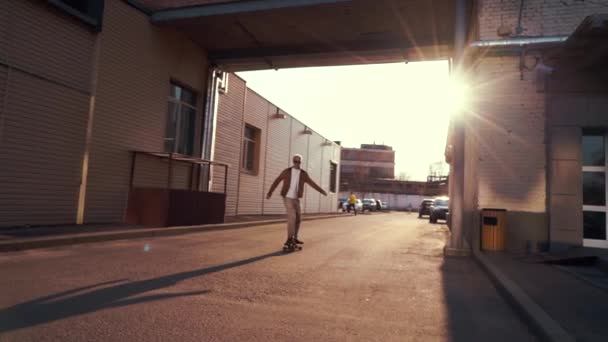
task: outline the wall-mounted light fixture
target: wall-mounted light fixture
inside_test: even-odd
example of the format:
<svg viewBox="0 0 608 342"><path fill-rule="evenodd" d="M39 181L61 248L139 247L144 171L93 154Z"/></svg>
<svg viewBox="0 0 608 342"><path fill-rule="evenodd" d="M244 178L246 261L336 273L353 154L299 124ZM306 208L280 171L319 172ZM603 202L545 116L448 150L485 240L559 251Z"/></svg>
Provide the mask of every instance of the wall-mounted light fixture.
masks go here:
<svg viewBox="0 0 608 342"><path fill-rule="evenodd" d="M272 115L272 118L275 119L285 119L287 118L287 114L281 112L279 108L277 106L276 113Z"/></svg>
<svg viewBox="0 0 608 342"><path fill-rule="evenodd" d="M305 127L303 131L301 133L305 135L311 135L313 134L312 130L311 130L307 127Z"/></svg>
<svg viewBox="0 0 608 342"><path fill-rule="evenodd" d="M333 142L327 139L325 139L322 145L323 146L333 146Z"/></svg>

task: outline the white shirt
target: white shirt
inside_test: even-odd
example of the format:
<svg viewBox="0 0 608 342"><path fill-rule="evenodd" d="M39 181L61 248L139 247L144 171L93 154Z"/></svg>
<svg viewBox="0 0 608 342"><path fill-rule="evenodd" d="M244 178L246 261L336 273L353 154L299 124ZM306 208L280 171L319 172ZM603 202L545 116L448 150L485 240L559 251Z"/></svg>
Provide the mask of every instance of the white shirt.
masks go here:
<svg viewBox="0 0 608 342"><path fill-rule="evenodd" d="M292 168L291 169L291 180L289 189L286 195L287 198L294 199L298 199L298 188L301 171L300 169Z"/></svg>

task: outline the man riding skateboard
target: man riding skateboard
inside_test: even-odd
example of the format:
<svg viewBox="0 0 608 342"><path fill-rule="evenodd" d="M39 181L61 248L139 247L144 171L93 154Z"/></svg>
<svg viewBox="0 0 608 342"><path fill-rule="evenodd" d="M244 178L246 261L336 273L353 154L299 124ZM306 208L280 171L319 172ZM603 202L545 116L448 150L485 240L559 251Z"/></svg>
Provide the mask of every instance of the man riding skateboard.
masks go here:
<svg viewBox="0 0 608 342"><path fill-rule="evenodd" d="M304 186L306 183L325 196L327 196L326 192L311 179L307 172L301 169L303 159L301 155L295 154L292 158L293 165L282 171L272 184L267 195L267 199L271 198L272 194L280 182L283 182L280 194L282 195L287 214L287 239L284 246L291 246L304 243L298 239L299 228L301 220L301 215L300 198L303 198Z"/></svg>

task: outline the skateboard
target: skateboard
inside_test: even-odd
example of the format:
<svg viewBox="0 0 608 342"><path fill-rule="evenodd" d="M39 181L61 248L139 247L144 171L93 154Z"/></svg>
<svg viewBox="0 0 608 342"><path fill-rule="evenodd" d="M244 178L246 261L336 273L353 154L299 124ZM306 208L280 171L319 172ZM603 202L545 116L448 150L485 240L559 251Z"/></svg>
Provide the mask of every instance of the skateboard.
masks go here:
<svg viewBox="0 0 608 342"><path fill-rule="evenodd" d="M285 245L283 247L283 252L289 252L300 251L302 250L302 246L298 245L294 243L293 244Z"/></svg>

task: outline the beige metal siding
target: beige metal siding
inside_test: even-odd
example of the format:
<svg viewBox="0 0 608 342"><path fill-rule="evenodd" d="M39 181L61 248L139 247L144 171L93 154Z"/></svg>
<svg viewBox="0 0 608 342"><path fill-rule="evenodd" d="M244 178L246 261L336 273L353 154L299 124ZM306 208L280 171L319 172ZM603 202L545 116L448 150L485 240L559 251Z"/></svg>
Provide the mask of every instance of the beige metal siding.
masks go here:
<svg viewBox="0 0 608 342"><path fill-rule="evenodd" d="M280 172L291 165L291 156L295 153L303 154L304 162L303 167L310 171L311 175L318 184L324 183L324 189L329 190L329 159L340 161L340 150L337 145L321 146L325 139L318 134L308 135L301 133L306 126L285 113L285 118L276 118L277 107L255 92L246 88L245 81L234 75L230 75L230 84L228 93L220 95L215 152L215 160L232 164L228 178L227 216L239 215L274 214L285 214L279 186L270 200L265 200L265 195ZM243 129L245 122L261 130L261 139L259 158L259 167L256 175L240 171L243 135ZM303 210L308 213L325 212L331 211L337 198L335 194L327 197L322 203L317 192L307 187L307 195L302 202ZM213 189L218 192L223 186L223 173L219 169L214 174Z"/></svg>
<svg viewBox="0 0 608 342"><path fill-rule="evenodd" d="M263 185L265 168L264 161L264 155L266 151L266 142L268 113L270 104L267 100L248 88L245 105L245 123L260 129L261 133L259 151L259 160L258 169L256 174L252 174L245 172L241 172L239 187L239 196L238 215L255 214L261 214L263 197L264 183Z"/></svg>
<svg viewBox="0 0 608 342"><path fill-rule="evenodd" d="M240 155L242 143L243 119L243 109L246 91L246 83L237 77L230 75L229 86L228 92L224 94L220 94L217 115L217 122L214 159L216 161L226 163L230 165L228 172L226 214L228 216L236 215L238 185L240 169ZM213 191L222 192L224 185L224 169L216 166L213 176Z"/></svg>
<svg viewBox="0 0 608 342"><path fill-rule="evenodd" d="M43 2L6 0L0 3L0 73L0 190L0 226L55 224L75 223L76 218L77 199L89 101L92 56L95 36L86 26Z"/></svg>
<svg viewBox="0 0 608 342"><path fill-rule="evenodd" d="M275 106L271 105L269 110L268 131L266 154L266 163L265 174L264 195L268 192L272 183L280 173L282 171L289 166L290 156L291 123L293 119L289 116L283 119L273 117L277 110ZM280 193L280 184L270 200L264 200L264 214L284 214L285 210Z"/></svg>
<svg viewBox="0 0 608 342"><path fill-rule="evenodd" d="M160 160L158 157L139 154L136 159L136 166L134 172L134 186L139 187L167 188L168 184L169 162L167 159ZM191 182L191 164L186 162L172 161L173 167L171 182L171 189L188 189Z"/></svg>
<svg viewBox="0 0 608 342"><path fill-rule="evenodd" d="M308 158L308 143L310 135L304 134L302 133L306 127L304 124L295 119L292 119L291 136L291 144L290 157L297 153L302 155L304 161L303 166L307 172L308 171L306 166ZM307 208L306 207L306 197L310 191L305 188L304 195L302 200L301 205L302 212L306 212ZM291 164L291 159L288 159L288 163Z"/></svg>
<svg viewBox="0 0 608 342"><path fill-rule="evenodd" d="M87 26L57 9L40 1L18 0L2 0L8 13L5 21L0 21L0 32L5 31L5 46L0 46L0 50L5 52L8 62L14 66L77 89L85 91L90 90L91 83L90 78L95 36Z"/></svg>
<svg viewBox="0 0 608 342"><path fill-rule="evenodd" d="M321 201L320 212L326 213L331 212L335 212L337 209L337 204L339 189L339 179L340 157L340 146L332 142L332 146L323 146L323 158L322 185L323 189L327 191L328 195L327 197L321 196ZM336 184L336 193L330 193L330 162L334 161L337 165Z"/></svg>
<svg viewBox="0 0 608 342"><path fill-rule="evenodd" d="M129 150L162 151L164 140L170 80L176 80L198 92L197 116L200 124L202 113L202 103L206 90L207 65L205 52L196 46L181 34L169 29L156 27L150 24L149 18L120 0L108 0L105 5L104 26L102 36L96 109L94 118L85 213L85 222L113 222L122 221L126 204L131 160ZM155 171L151 165L145 172L156 172L161 175L166 174L166 164L159 162ZM176 175L175 184L183 183L188 172L183 167Z"/></svg>
<svg viewBox="0 0 608 342"><path fill-rule="evenodd" d="M320 185L322 184L322 170L324 166L322 163L322 151L323 147L322 144L324 139L316 133L312 133L309 137L307 152L308 156L305 161L307 171L314 182ZM317 213L320 209L320 198L322 195L318 193L315 189L307 185L305 189L306 196L305 201L306 202L305 209L305 213ZM323 188L328 190L328 186Z"/></svg>
<svg viewBox="0 0 608 342"><path fill-rule="evenodd" d="M8 82L8 94L5 98L0 149L0 212L0 225L49 224L75 223L77 197L79 185L82 150L85 135L86 111L88 104L88 96L59 86L53 86L44 81L25 74L13 71Z"/></svg>

